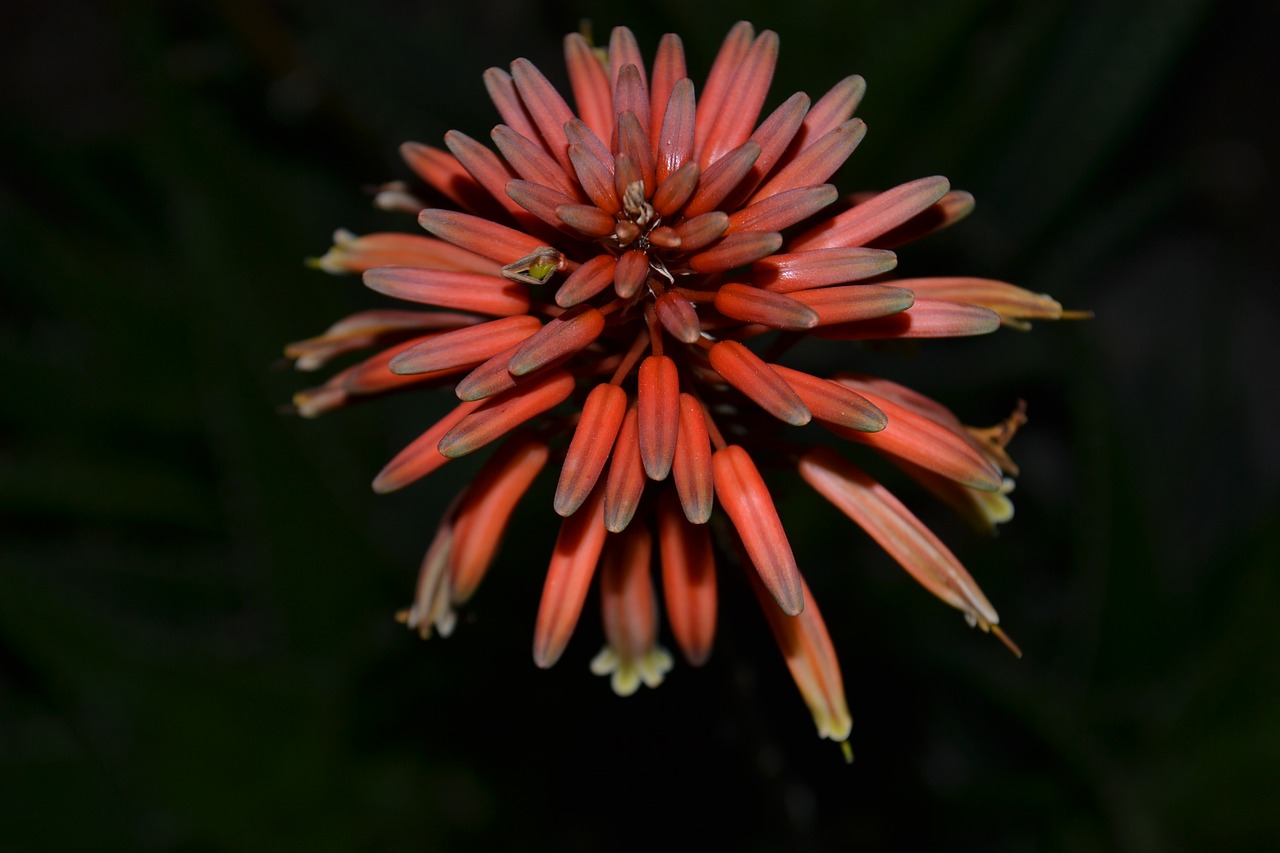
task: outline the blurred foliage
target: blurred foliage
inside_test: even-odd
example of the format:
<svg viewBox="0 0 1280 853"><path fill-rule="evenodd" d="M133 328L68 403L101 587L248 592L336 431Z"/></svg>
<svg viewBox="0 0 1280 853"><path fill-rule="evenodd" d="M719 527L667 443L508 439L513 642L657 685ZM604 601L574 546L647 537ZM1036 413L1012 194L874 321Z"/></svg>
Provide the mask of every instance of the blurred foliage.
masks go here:
<svg viewBox="0 0 1280 853"><path fill-rule="evenodd" d="M724 13L673 0L632 7L553 0L160 3L57 0L0 11L0 234L6 251L0 317L0 850L304 850L641 849L703 835L732 850L1263 850L1280 843L1280 681L1274 569L1280 562L1280 411L1267 365L1277 362L1277 120L1276 8L1202 0L745 2ZM978 196L978 211L960 227L902 254L911 274L959 271L1012 280L1097 312L1097 320L866 356L866 367L924 390L976 423L996 421L1022 396L1032 419L1012 448L1022 467L1015 521L988 543L920 504L982 582L1027 654L1018 662L927 597L793 478L778 485L797 550L834 633L855 715L853 767L817 739L753 603L726 567L723 628L712 663L624 702L585 671L601 635L589 617L561 666L544 674L530 665L528 647L542 566L519 558L549 547L548 486L526 506L508 548L453 638L422 644L393 623L438 515L470 469L460 465L405 493L375 499L366 482L440 405L406 397L305 422L279 410L309 379L278 368L281 347L372 301L356 283L304 269L333 231L411 226L370 209L362 187L406 175L395 148L404 138L433 142L452 126L478 136L495 122L479 73L525 54L561 84L560 36L590 18L598 36L627 23L650 52L663 31L682 33L698 81L736 18L780 31L784 51L773 92L821 92L849 72L868 78L867 139L841 176L844 188L879 188L937 172Z"/></svg>

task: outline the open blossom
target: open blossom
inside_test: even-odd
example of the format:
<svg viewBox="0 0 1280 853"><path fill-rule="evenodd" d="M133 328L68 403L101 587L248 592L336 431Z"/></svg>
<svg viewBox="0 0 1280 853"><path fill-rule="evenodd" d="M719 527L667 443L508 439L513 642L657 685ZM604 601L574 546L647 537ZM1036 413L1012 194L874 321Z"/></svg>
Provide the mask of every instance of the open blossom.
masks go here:
<svg viewBox="0 0 1280 853"><path fill-rule="evenodd" d="M853 114L865 89L861 77L847 76L817 100L798 92L761 117L780 46L776 34L740 22L730 31L700 91L687 76L681 40L666 35L647 66L629 29L616 28L604 50L577 33L564 39L571 102L524 58L483 75L502 122L491 131L492 148L456 130L445 135L443 148L407 142L402 155L421 183L389 183L376 198L381 207L415 213L421 233L338 234L317 266L332 273L361 273L365 286L398 302L347 317L319 336L287 347L298 368L309 371L357 350L374 352L294 399L307 417L392 391L419 390L455 394L455 407L391 460L373 481L376 492L398 490L461 457L495 446L440 522L422 565L415 599L400 619L424 637L453 631L456 609L474 595L523 496L539 474L556 478L553 506L526 509L559 520L534 630L533 660L550 668L567 648L592 584L598 585L606 645L590 664L622 695L662 682L674 659L660 643L664 620L683 659L696 667L711 655L717 618L717 587L725 553L743 568L821 735L844 743L852 726L835 651L809 585L801 573L763 473L787 465L867 533L918 582L982 630L999 633L997 612L952 552L888 490L856 465L858 455L879 454L982 528L1008 520L1014 466L1003 448L1025 418L1021 410L990 430L966 427L942 404L889 380L856 372L859 341L978 335L1064 315L1058 302L1003 282L969 277L893 279L895 248L965 217L974 201L939 176L842 198L830 181L867 130ZM818 377L785 365L787 350L808 335L845 349L847 372Z"/></svg>

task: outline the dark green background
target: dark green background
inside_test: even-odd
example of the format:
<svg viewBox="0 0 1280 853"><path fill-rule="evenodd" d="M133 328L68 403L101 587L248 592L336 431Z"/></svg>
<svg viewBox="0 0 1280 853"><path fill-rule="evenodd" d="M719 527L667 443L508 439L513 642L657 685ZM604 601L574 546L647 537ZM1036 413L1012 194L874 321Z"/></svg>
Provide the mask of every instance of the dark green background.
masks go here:
<svg viewBox="0 0 1280 853"><path fill-rule="evenodd" d="M1270 849L1280 838L1280 640L1275 623L1280 537L1277 364L1277 14L1239 2L748 2L721 16L704 3L302 2L129 3L59 0L5 4L0 31L0 850L584 850L716 847L737 850L1181 851ZM440 511L473 467L463 463L393 497L369 493L371 475L443 405L408 396L306 422L277 411L308 380L279 367L280 347L377 300L357 283L304 269L338 225L361 231L412 225L370 209L364 187L407 174L395 151L403 138L435 143L452 126L482 138L495 120L479 74L524 54L563 84L560 38L587 15L603 37L614 24L632 25L649 56L663 31L681 32L698 82L737 17L780 31L783 52L771 103L800 88L816 96L849 72L866 76L868 138L840 176L844 189L877 188L939 172L978 197L977 213L951 232L901 253L904 272L1002 277L1097 313L1097 319L831 362L883 373L946 401L970 423L994 422L1025 397L1032 420L1011 448L1021 465L1016 518L993 542L974 535L904 489L978 577L1027 655L1019 662L916 587L848 523L785 474L774 482L800 559L836 638L854 718L854 766L818 738L736 569L723 569L723 626L712 662L701 672L680 665L661 688L621 701L585 669L601 638L593 608L556 669L536 671L528 647L552 525L547 483L539 487L454 638L422 644L394 623Z"/></svg>

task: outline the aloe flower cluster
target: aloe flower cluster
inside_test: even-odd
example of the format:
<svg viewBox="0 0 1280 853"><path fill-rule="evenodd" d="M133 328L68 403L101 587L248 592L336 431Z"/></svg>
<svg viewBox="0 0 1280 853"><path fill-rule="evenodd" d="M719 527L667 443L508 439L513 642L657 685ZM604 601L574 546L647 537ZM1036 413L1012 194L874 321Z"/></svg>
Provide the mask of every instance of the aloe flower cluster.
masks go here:
<svg viewBox="0 0 1280 853"><path fill-rule="evenodd" d="M848 76L815 101L798 92L760 119L779 52L777 34L741 22L730 31L700 91L688 76L681 40L668 34L647 68L632 32L615 28L605 49L574 33L563 42L573 105L527 59L485 72L483 81L502 121L490 132L494 149L456 130L444 135L444 149L407 142L402 155L419 182L386 184L376 196L381 208L413 212L423 233L337 234L333 248L315 263L332 273L358 273L372 291L422 308L376 308L345 318L320 335L286 348L299 370L312 370L359 349L375 353L294 397L296 411L308 417L369 398L407 390L453 393L457 404L389 462L372 483L377 493L401 489L462 456L492 450L444 515L423 561L413 603L399 618L424 637L453 631L457 609L475 594L517 506L540 473L558 478L552 507L528 507L560 523L534 627L533 658L539 668L556 664L570 641L593 583L597 583L606 645L590 664L621 695L662 682L674 658L660 643L660 610L682 659L699 666L712 654L722 569L736 563L753 589L821 735L845 743L852 727L835 650L761 472L785 465L857 524L928 590L1001 639L998 614L951 551L892 494L854 462L858 454L879 454L983 528L1008 520L1014 466L1003 448L1023 419L1021 410L989 430L966 427L944 406L893 381L856 372L859 341L977 335L1064 315L1058 302L1006 283L971 277L892 279L896 247L964 218L974 201L938 176L844 198L829 181L862 140L866 127L853 114L865 89L861 77ZM817 377L784 364L789 348L809 335L846 349L849 372Z"/></svg>

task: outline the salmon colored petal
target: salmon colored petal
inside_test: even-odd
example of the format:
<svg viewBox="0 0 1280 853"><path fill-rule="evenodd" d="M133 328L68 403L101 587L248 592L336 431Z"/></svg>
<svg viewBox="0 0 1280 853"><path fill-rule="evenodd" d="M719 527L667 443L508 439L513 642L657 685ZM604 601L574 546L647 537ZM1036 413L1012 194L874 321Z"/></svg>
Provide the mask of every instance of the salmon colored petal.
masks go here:
<svg viewBox="0 0 1280 853"><path fill-rule="evenodd" d="M739 445L731 445L715 452L712 459L716 496L732 522L760 579L783 612L793 617L804 609L801 577L784 529L768 490L749 454Z"/></svg>
<svg viewBox="0 0 1280 853"><path fill-rule="evenodd" d="M522 58L511 63L512 79L523 104L533 122L537 126L547 152L559 163L563 174L568 174L572 172L567 153L567 140L564 129L565 124L575 117L572 111L557 90L531 62Z"/></svg>
<svg viewBox="0 0 1280 853"><path fill-rule="evenodd" d="M504 161L486 146L459 131L449 131L445 136L445 144L467 171L504 210L523 223L530 218L507 195L505 189L507 183L517 177Z"/></svg>
<svg viewBox="0 0 1280 853"><path fill-rule="evenodd" d="M676 34L666 34L661 38L654 58L652 78L650 85L651 139L652 148L656 151L662 151L663 128L673 92L687 74L683 44ZM689 151L692 152L692 136L693 114L691 110L688 121L690 136ZM658 158L657 165L661 181L663 166L662 159Z"/></svg>
<svg viewBox="0 0 1280 853"><path fill-rule="evenodd" d="M905 222L872 241L872 245L883 248L893 248L913 242L955 224L969 215L975 207L975 199L969 192L958 190L951 190L940 200Z"/></svg>
<svg viewBox="0 0 1280 853"><path fill-rule="evenodd" d="M1009 522L1014 517L1014 505L1009 496L1014 486L1014 481L1006 476L999 491L990 492L970 488L930 471L904 459L889 457L890 461L938 499L949 506L967 523L978 532L991 535L995 533L998 525Z"/></svg>
<svg viewBox="0 0 1280 853"><path fill-rule="evenodd" d="M456 615L449 589L448 564L454 538L452 506L442 519L420 566L416 586L414 599L410 607L396 614L397 621L416 631L421 639L429 639L435 632L444 637L450 636L456 624Z"/></svg>
<svg viewBox="0 0 1280 853"><path fill-rule="evenodd" d="M714 501L714 478L711 461L712 452L704 411L698 400L688 393L681 393L679 399L679 421L676 447L672 467L677 493L685 516L690 523L697 525L705 524L710 518Z"/></svg>
<svg viewBox="0 0 1280 853"><path fill-rule="evenodd" d="M817 491L860 526L919 582L940 599L965 613L969 620L988 630L999 622L999 617L969 574L941 541L885 488L829 448L821 447L809 451L801 460L799 468L802 477Z"/></svg>
<svg viewBox="0 0 1280 853"><path fill-rule="evenodd" d="M672 358L662 355L650 355L641 363L638 373L638 438L643 465L649 478L660 481L668 477L675 452L679 420L679 377L676 363Z"/></svg>
<svg viewBox="0 0 1280 853"><path fill-rule="evenodd" d="M867 125L860 119L852 119L835 128L809 146L800 154L786 163L752 198L753 203L797 188L816 185L828 180L849 158L865 136Z"/></svg>
<svg viewBox="0 0 1280 853"><path fill-rule="evenodd" d="M613 691L620 696L632 695L642 683L651 688L659 686L674 664L670 654L657 644L658 610L651 575L652 536L644 526L636 525L608 539L601 560L600 594L606 646L591 662L591 671L597 675L610 675Z"/></svg>
<svg viewBox="0 0 1280 853"><path fill-rule="evenodd" d="M705 168L748 139L756 123L768 92L778 57L779 40L776 33L766 30L757 37L743 57L741 64L716 113L714 122L700 149L699 164Z"/></svg>
<svg viewBox="0 0 1280 853"><path fill-rule="evenodd" d="M383 494L398 490L436 470L448 461L437 449L440 439L464 418L476 410L481 405L479 401L462 403L402 450L381 470L372 483L374 493Z"/></svg>
<svg viewBox="0 0 1280 853"><path fill-rule="evenodd" d="M668 489L660 497L658 503L658 532L664 602L672 632L685 659L691 666L701 666L709 659L713 645L717 619L717 598L715 561L710 529L706 524L688 524L678 502Z"/></svg>
<svg viewBox="0 0 1280 853"><path fill-rule="evenodd" d="M639 443L638 416L637 406L633 403L627 411L613 448L604 494L604 522L607 529L613 533L621 532L629 525L639 505L646 479Z"/></svg>
<svg viewBox="0 0 1280 853"><path fill-rule="evenodd" d="M571 177L573 170L567 151L568 143L564 143L564 154L565 162L563 167L537 142L522 135L506 125L498 125L491 132L491 137L503 157L513 170L523 179L548 186L564 194L574 201L580 200L576 183Z"/></svg>
<svg viewBox="0 0 1280 853"><path fill-rule="evenodd" d="M619 150L643 149L645 156L652 165L653 149L649 140L650 126L649 95L640 67L635 64L626 64L621 67L617 78L614 96L614 109L618 119L617 132L622 135L621 117L628 114L632 115L635 121L635 125L641 132L640 138L624 147L620 139Z"/></svg>
<svg viewBox="0 0 1280 853"><path fill-rule="evenodd" d="M557 514L567 517L577 511L596 485L607 461L627 409L627 395L619 386L603 384L592 389L584 402L581 414L562 467L553 504Z"/></svg>
<svg viewBox="0 0 1280 853"><path fill-rule="evenodd" d="M806 116L801 129L797 136L796 152L802 151L814 144L833 129L849 120L859 104L866 91L866 81L859 75L852 75L842 80L820 98Z"/></svg>
<svg viewBox="0 0 1280 853"><path fill-rule="evenodd" d="M758 579L753 578L753 587L793 679L814 720L819 737L844 744L852 730L852 718L848 709L839 663L827 628L811 592L801 577L800 584L806 606L800 614L791 617L774 607L768 591ZM846 759L851 759L852 753L846 750Z"/></svg>
<svg viewBox="0 0 1280 853"><path fill-rule="evenodd" d="M685 207L684 214L689 218L717 210L722 201L735 189L747 174L760 155L760 147L756 142L748 140L709 167L700 163L701 176L696 191Z"/></svg>
<svg viewBox="0 0 1280 853"><path fill-rule="evenodd" d="M1030 329L1030 320L1056 320L1062 317L1062 305L1046 294L1038 294L1004 282L981 278L961 277L907 279L895 281L894 285L910 289L922 298L955 301L983 307L998 313L1002 324L1022 330Z"/></svg>
<svg viewBox="0 0 1280 853"><path fill-rule="evenodd" d="M827 287L791 292L791 297L800 303L811 308L818 317L817 325L822 326L863 321L898 314L911 308L915 302L915 295L911 290L900 287L862 284L858 285Z"/></svg>
<svg viewBox="0 0 1280 853"><path fill-rule="evenodd" d="M566 400L576 384L574 377L566 371L558 370L536 376L485 402L482 406L462 420L441 438L437 448L442 455L455 458L471 453Z"/></svg>
<svg viewBox="0 0 1280 853"><path fill-rule="evenodd" d="M877 432L884 429L888 421L884 412L860 394L839 383L818 377L777 364L770 364L771 368L783 378L796 392L815 418L825 422L864 432Z"/></svg>
<svg viewBox="0 0 1280 853"><path fill-rule="evenodd" d="M578 306L551 320L526 340L512 357L507 368L516 377L528 375L557 360L584 349L597 339L605 327L605 316L592 306Z"/></svg>
<svg viewBox="0 0 1280 853"><path fill-rule="evenodd" d="M742 63L754 41L755 35L753 26L745 21L739 21L728 33L712 65L697 105L695 148L700 152L706 149L718 115L731 96ZM700 164L704 169L709 162L699 157Z"/></svg>
<svg viewBox="0 0 1280 853"><path fill-rule="evenodd" d="M644 59L633 32L627 27L621 26L611 30L608 51L610 70L610 78L616 88L618 81L627 65L634 66L639 75L640 83L647 93L647 84L644 73Z"/></svg>
<svg viewBox="0 0 1280 853"><path fill-rule="evenodd" d="M838 194L833 185L824 184L817 186L809 186L792 189L773 194L730 215L730 231L779 231L804 220L836 201Z"/></svg>
<svg viewBox="0 0 1280 853"><path fill-rule="evenodd" d="M522 342L543 327L537 318L529 315L519 315L477 324L452 331L436 334L396 355L388 365L391 372L399 374L418 374L454 368L473 367L514 345Z"/></svg>
<svg viewBox="0 0 1280 853"><path fill-rule="evenodd" d="M695 272L705 273L721 272L747 265L777 251L782 246L782 237L778 232L746 231L728 235L709 248L690 256L687 263Z"/></svg>
<svg viewBox="0 0 1280 853"><path fill-rule="evenodd" d="M533 649L534 663L541 668L550 668L561 657L574 631L606 540L603 489L597 486L580 510L562 521L544 583L536 621Z"/></svg>
<svg viewBox="0 0 1280 853"><path fill-rule="evenodd" d="M505 265L512 263L544 247L541 241L529 235L494 222L458 212L431 208L419 212L418 221L420 226L443 240Z"/></svg>
<svg viewBox="0 0 1280 853"><path fill-rule="evenodd" d="M840 436L866 444L883 453L902 458L969 487L986 491L999 491L1003 478L999 469L976 447L970 438L889 399L845 380L837 380L863 395L886 415L888 423L883 430L876 432L863 432L830 426Z"/></svg>
<svg viewBox="0 0 1280 853"><path fill-rule="evenodd" d="M680 240L681 250L694 252L712 244L724 235L729 225L728 215L719 210L686 219L674 227L676 235Z"/></svg>
<svg viewBox="0 0 1280 853"><path fill-rule="evenodd" d="M411 142L401 145L401 155L405 161L423 181L462 208L470 212L480 214L491 214L500 209L494 203L494 199L471 175L453 154L431 146Z"/></svg>
<svg viewBox="0 0 1280 853"><path fill-rule="evenodd" d="M504 123L526 138L532 139L538 137L538 132L516 89L511 75L499 68L488 68L483 75L483 81L490 98L497 109Z"/></svg>
<svg viewBox="0 0 1280 853"><path fill-rule="evenodd" d="M778 329L799 331L815 327L819 322L819 314L804 303L788 296L737 283L730 283L719 287L714 300L715 308L725 316L751 323L758 323Z"/></svg>
<svg viewBox="0 0 1280 853"><path fill-rule="evenodd" d="M693 165L695 176L700 173L694 155L695 116L696 112L694 86L687 78L676 82L664 107L662 120L655 146L655 175L660 186L672 175L687 166ZM691 191L685 194L686 199L691 195Z"/></svg>
<svg viewBox="0 0 1280 853"><path fill-rule="evenodd" d="M569 155L579 182L588 196L597 207L609 215L616 215L621 209L621 204L615 189L613 172L599 159L583 146L574 144L569 146Z"/></svg>
<svg viewBox="0 0 1280 853"><path fill-rule="evenodd" d="M616 294L625 299L629 299L637 293L648 278L650 267L650 263L647 253L639 250L628 250L618 258L614 275L614 285Z"/></svg>
<svg viewBox="0 0 1280 853"><path fill-rule="evenodd" d="M838 247L862 246L905 222L943 197L951 187L945 177L930 177L912 181L881 193L814 227L791 242L788 248L793 251Z"/></svg>
<svg viewBox="0 0 1280 853"><path fill-rule="evenodd" d="M390 266L412 266L486 274L497 276L501 274L501 264L441 240L416 234L383 232L358 236L344 229L338 229L333 236L334 246L314 262L315 266L328 273L359 273L375 267Z"/></svg>
<svg viewBox="0 0 1280 853"><path fill-rule="evenodd" d="M597 136L607 137L611 134L614 115L612 103L612 88L609 80L593 49L579 32L565 36L564 45L565 60L578 114Z"/></svg>
<svg viewBox="0 0 1280 853"><path fill-rule="evenodd" d="M454 329L475 324L481 318L465 313L434 311L410 311L386 309L374 309L353 314L332 325L321 335L286 345L284 351L285 357L293 360L295 369L308 372L318 369L335 357L358 349L390 344L399 339L418 337L421 332Z"/></svg>
<svg viewBox="0 0 1280 853"><path fill-rule="evenodd" d="M563 222L559 214L560 209L577 205L574 198L545 185L525 180L513 180L507 183L505 190L508 197L520 207L530 213L543 223L563 230ZM605 233L611 232L613 224L610 220L609 229Z"/></svg>
<svg viewBox="0 0 1280 853"><path fill-rule="evenodd" d="M656 313L664 329L677 340L687 344L695 343L700 337L701 331L696 310L687 298L674 291L666 291L655 302Z"/></svg>
<svg viewBox="0 0 1280 853"><path fill-rule="evenodd" d="M595 205L561 204L552 211L557 221L551 224L562 224L586 239L597 239L606 237L613 233L616 225L614 217Z"/></svg>
<svg viewBox="0 0 1280 853"><path fill-rule="evenodd" d="M850 248L836 247L795 253L775 254L757 261L752 266L752 282L758 286L774 292L785 293L856 281L885 273L893 269L898 261L891 251L856 247Z"/></svg>
<svg viewBox="0 0 1280 853"><path fill-rule="evenodd" d="M454 523L453 545L449 556L449 576L452 601L463 604L472 596L490 565L504 535L513 512L549 458L550 450L545 441L529 433L521 433L504 442L489 459L471 482L459 504Z"/></svg>
<svg viewBox="0 0 1280 853"><path fill-rule="evenodd" d="M409 376L403 376L391 373L388 364L404 345L411 346L430 336L423 336L406 341L402 346L392 347L336 374L322 385L297 392L292 396L296 413L303 417L310 418L352 402L357 398L364 399L410 388L436 387L455 376L458 370L450 369Z"/></svg>
<svg viewBox="0 0 1280 853"><path fill-rule="evenodd" d="M616 268L616 261L611 255L601 254L593 257L568 276L557 290L555 296L556 304L564 308L569 308L586 301L595 296L613 284Z"/></svg>
<svg viewBox="0 0 1280 853"><path fill-rule="evenodd" d="M741 343L734 341L721 341L712 346L709 357L711 365L726 381L772 415L794 426L804 426L811 418L811 413L790 385L762 360Z"/></svg>
<svg viewBox="0 0 1280 853"><path fill-rule="evenodd" d="M794 93L767 117L749 138L760 146L760 154L738 186L726 199L725 209L738 209L766 179L783 158L798 131L810 105L810 100L805 93Z"/></svg>
<svg viewBox="0 0 1280 853"><path fill-rule="evenodd" d="M460 380L454 388L457 398L466 401L479 401L514 388L516 384L516 377L511 374L508 368L511 359L524 343L522 342L513 345L480 364Z"/></svg>
<svg viewBox="0 0 1280 853"><path fill-rule="evenodd" d="M915 298L910 308L896 313L871 319L820 326L814 332L815 336L835 340L862 340L900 338L948 338L988 334L1000 328L1000 315L984 307L944 300Z"/></svg>
<svg viewBox="0 0 1280 853"><path fill-rule="evenodd" d="M647 132L634 112L627 111L619 115L617 125L617 153L619 157L626 155L637 167L644 187L643 196L648 199L656 188L656 182L653 152L649 145Z"/></svg>
<svg viewBox="0 0 1280 853"><path fill-rule="evenodd" d="M521 283L482 274L406 267L381 267L366 271L362 277L364 285L381 294L412 302L497 316L507 316L527 313L531 305L526 288Z"/></svg>
<svg viewBox="0 0 1280 853"><path fill-rule="evenodd" d="M572 149L576 147L581 149L600 164L612 177L615 167L615 158L612 149L590 128L580 120L576 118L565 124L565 131L570 147L572 160ZM603 139L611 139L612 129Z"/></svg>

